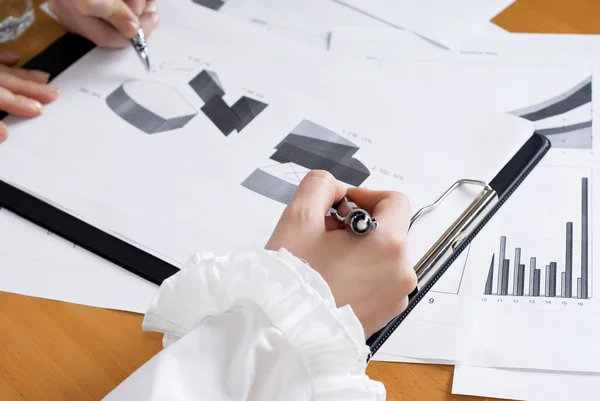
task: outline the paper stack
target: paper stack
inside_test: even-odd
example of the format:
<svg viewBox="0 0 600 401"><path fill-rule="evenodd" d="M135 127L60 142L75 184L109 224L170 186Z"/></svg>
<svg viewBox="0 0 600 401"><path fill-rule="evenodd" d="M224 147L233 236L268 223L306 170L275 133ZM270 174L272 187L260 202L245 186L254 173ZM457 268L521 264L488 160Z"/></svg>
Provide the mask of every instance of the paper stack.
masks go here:
<svg viewBox="0 0 600 401"><path fill-rule="evenodd" d="M314 61L314 69L321 69L321 53L333 57L338 71L340 75L363 71L364 79L350 90L359 94L363 85L381 86L381 94L386 96L385 85L414 95L394 105L400 114L405 110L406 127L418 128L418 121L410 121L408 110L431 111L434 120L464 113L475 122L495 112L518 117L549 138L553 148L498 214L484 235L478 237L396 332L373 359L403 363L439 363L455 365L452 393L513 399L555 401L593 398L592 394L600 393L600 350L595 343L600 334L600 302L596 296L594 252L597 248L595 202L595 136L596 66L600 57L600 35L512 34L489 21L514 1L510 0L411 1L407 0L177 0L160 10L163 25L174 24L194 36L195 10L200 8L231 17L232 30L238 29L234 21L257 27L285 40ZM0 290L102 307L143 312L156 287L2 210L0 216ZM267 163L243 178L245 187L260 193L260 182L272 175L286 176L285 164ZM167 232L161 240L152 249L179 262L188 243L169 244ZM290 134L301 135L323 129L307 117L289 116L299 121ZM106 96L118 103L131 101L136 87L124 84ZM197 105L174 101L172 115L177 118L200 109ZM114 230L136 234L126 221L106 222L100 212L95 217ZM69 204L80 211L103 209L104 205L82 200ZM238 176L234 171L197 184L216 189L220 180ZM466 133L447 139L447 146L459 147L470 140ZM26 278L52 269L42 287ZM200 81L219 85L219 76L209 73L193 78ZM291 67L280 76L293 75L292 58L282 51L278 56ZM194 64L207 62L188 57L189 66L176 65L181 74ZM248 107L259 113L267 107L264 99ZM190 84L183 95L204 96ZM311 117L326 119L324 110L315 108ZM161 226L165 221L148 222L149 232ZM229 75L229 84L236 85L245 79ZM323 82L315 82L312 91L328 89ZM258 239L269 233L269 224L261 228ZM382 109L381 131L393 124L385 121ZM191 233L197 228L181 225L182 232ZM182 147L182 158L194 156ZM264 195L284 199L287 193ZM211 145L218 149L224 145L216 139ZM498 148L491 133L488 145ZM223 132L225 136L236 130L234 126ZM380 180L381 185L395 185L390 181ZM86 274L76 267L88 265ZM387 139L383 132L373 140ZM189 206L179 197L181 209ZM190 216L173 215L182 221ZM240 149L251 144L240 141ZM430 172L438 171L432 161ZM120 116L134 125L129 116ZM191 197L189 201L205 201Z"/></svg>

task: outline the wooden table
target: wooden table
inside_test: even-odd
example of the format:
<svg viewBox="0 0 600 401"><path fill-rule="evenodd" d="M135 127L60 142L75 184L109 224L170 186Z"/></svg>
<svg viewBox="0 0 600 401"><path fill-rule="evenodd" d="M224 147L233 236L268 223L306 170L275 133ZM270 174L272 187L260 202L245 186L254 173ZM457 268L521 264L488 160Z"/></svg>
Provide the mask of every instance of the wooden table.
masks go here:
<svg viewBox="0 0 600 401"><path fill-rule="evenodd" d="M0 400L5 401L26 400L31 401L56 400L97 400L101 398L161 349L160 335L143 333L141 329L142 315L81 306L4 293L0 293ZM512 6L495 18L494 22L510 31L517 32L579 33L600 33L600 2L596 0L518 0ZM388 390L388 400L463 401L484 400L476 397L455 396L451 394L452 366L407 364L371 363L368 372L370 376L385 383ZM63 28L39 10L35 25L18 40L0 47L20 54L24 63L64 33ZM37 6L43 1L35 0Z"/></svg>

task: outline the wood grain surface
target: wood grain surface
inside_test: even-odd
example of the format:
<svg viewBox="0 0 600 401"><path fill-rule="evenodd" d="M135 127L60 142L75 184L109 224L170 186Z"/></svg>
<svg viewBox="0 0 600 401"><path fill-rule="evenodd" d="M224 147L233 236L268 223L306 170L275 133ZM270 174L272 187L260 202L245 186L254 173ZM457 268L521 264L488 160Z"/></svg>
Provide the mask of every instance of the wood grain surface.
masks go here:
<svg viewBox="0 0 600 401"><path fill-rule="evenodd" d="M100 399L136 369L161 349L160 335L141 332L142 315L58 302L0 292L0 401L19 401L72 400L83 401ZM600 34L600 0L519 0L492 21L512 32L578 33ZM491 399L451 395L452 366L385 363L373 362L367 371L371 377L385 383L389 401L470 401ZM23 36L11 43L0 45L0 49L10 50L22 56L21 65L65 33L62 27L36 8L36 22ZM35 0L37 7L42 0Z"/></svg>

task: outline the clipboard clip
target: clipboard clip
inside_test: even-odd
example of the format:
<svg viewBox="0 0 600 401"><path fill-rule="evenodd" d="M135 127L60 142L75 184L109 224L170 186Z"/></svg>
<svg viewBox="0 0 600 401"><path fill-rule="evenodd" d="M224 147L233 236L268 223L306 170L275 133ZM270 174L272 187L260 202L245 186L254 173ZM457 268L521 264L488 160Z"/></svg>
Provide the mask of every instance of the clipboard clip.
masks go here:
<svg viewBox="0 0 600 401"><path fill-rule="evenodd" d="M467 235L468 228L481 217L483 213L491 203L497 196L496 191L485 182L471 179L461 179L452 184L435 202L420 209L410 220L409 231L415 221L425 214L435 209L454 191L462 185L474 185L482 187L481 191L470 204L444 233L438 239L434 244L422 257L414 267L419 282L430 273L447 252L455 249Z"/></svg>

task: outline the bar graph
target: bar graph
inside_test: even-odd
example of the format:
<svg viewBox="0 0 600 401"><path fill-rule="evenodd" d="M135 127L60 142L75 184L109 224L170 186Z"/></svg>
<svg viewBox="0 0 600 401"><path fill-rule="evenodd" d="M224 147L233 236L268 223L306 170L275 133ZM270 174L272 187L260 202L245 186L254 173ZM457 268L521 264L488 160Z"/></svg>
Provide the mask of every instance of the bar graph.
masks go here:
<svg viewBox="0 0 600 401"><path fill-rule="evenodd" d="M543 258L535 255L535 249L528 249L517 243L512 247L508 247L511 237L505 235L501 236L498 245L498 253L492 254L483 295L545 297L591 299L590 264L589 265L590 246L589 223L590 219L589 196L589 177L580 177L580 191L577 195L579 202L578 221L563 221L562 242L561 246L545 246ZM575 241L574 230L580 230L580 237ZM528 260L522 256L526 252L531 255ZM551 252L557 253L552 258L548 257ZM575 199L574 194L565 194L570 195L570 199ZM553 217L546 214L546 220ZM579 257L575 261L576 251Z"/></svg>

